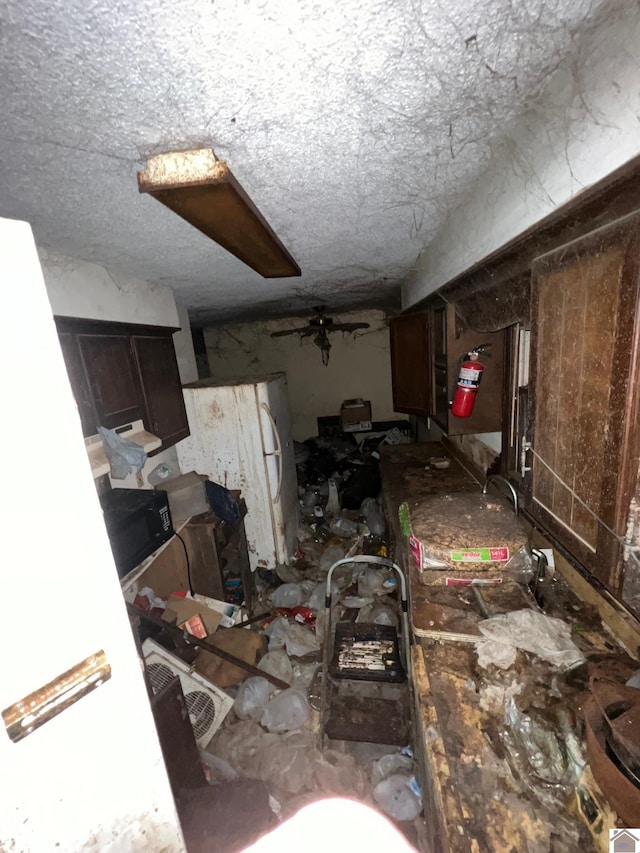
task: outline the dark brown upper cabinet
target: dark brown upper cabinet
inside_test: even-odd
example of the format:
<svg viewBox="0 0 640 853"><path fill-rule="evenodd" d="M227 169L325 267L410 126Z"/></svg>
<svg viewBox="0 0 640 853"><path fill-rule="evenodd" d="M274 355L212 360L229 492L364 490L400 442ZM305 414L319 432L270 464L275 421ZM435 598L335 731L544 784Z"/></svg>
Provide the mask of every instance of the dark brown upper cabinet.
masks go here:
<svg viewBox="0 0 640 853"><path fill-rule="evenodd" d="M92 393L97 420L91 434L95 434L98 425L111 429L142 418L143 414L141 387L132 356L130 336L124 334L78 334L77 339L85 371Z"/></svg>
<svg viewBox="0 0 640 853"><path fill-rule="evenodd" d="M95 434L98 421L95 409L94 400L90 390L79 347L77 336L70 332L59 332L59 339L69 379L76 401L82 425L84 436Z"/></svg>
<svg viewBox="0 0 640 853"><path fill-rule="evenodd" d="M639 337L638 298L640 263L640 214L634 214L536 259L533 264L532 325L529 389L529 470L525 483L529 513L579 562L614 592L619 592L622 576L622 551L619 538L624 536L629 506L636 487L640 449Z"/></svg>
<svg viewBox="0 0 640 853"><path fill-rule="evenodd" d="M392 387L394 411L410 414L428 416L430 395L430 367L428 337L428 313L422 312L413 314L405 314L390 320L390 345L392 376Z"/></svg>
<svg viewBox="0 0 640 853"><path fill-rule="evenodd" d="M448 435L459 435L500 431L502 423L504 348L505 332L479 333L462 327L455 315L455 306L438 301L424 312L402 315L390 321L391 358L394 411L429 417ZM452 415L450 410L460 363L466 353L479 344L490 344L491 359L483 358L484 371L472 415L467 418L458 418Z"/></svg>
<svg viewBox="0 0 640 853"><path fill-rule="evenodd" d="M136 420L142 420L146 429L162 439L162 447L156 453L171 446L189 434L188 426L172 334L177 329L57 317L56 322L60 341L71 385L78 406L84 436L95 435L99 425L111 429Z"/></svg>
<svg viewBox="0 0 640 853"><path fill-rule="evenodd" d="M164 447L172 445L189 435L188 424L173 340L170 336L150 336L134 335L131 339L144 399L145 423L152 433L162 438Z"/></svg>

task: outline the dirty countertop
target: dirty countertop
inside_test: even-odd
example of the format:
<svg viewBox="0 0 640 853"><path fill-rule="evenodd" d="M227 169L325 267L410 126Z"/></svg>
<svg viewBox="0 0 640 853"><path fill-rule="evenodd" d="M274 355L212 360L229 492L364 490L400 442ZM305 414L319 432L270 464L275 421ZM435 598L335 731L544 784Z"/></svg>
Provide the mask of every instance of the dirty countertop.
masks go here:
<svg viewBox="0 0 640 853"><path fill-rule="evenodd" d="M589 677L586 663L565 672L537 655L518 649L514 663L504 670L493 664L480 666L475 644L481 637L478 625L486 616L531 608L533 601L523 585L507 580L498 586L452 587L424 584L400 527L397 509L406 501L413 522L438 494L480 493L481 485L438 442L384 447L381 464L385 508L392 528L396 560L406 569L409 586L412 629L416 640L412 656L419 739L424 747L425 816L432 829L432 850L470 853L477 851L544 853L548 851L608 850L608 833L604 828L614 820L588 769L581 769L570 756L585 750L578 710ZM579 599L558 570L546 581L545 615L560 618L569 625L571 639L586 658L624 659L623 650L603 626L597 610ZM601 834L591 832L579 814L576 788L581 789L583 801L593 795ZM433 467L429 460L449 457L449 467ZM490 490L492 500L502 500L498 492Z"/></svg>

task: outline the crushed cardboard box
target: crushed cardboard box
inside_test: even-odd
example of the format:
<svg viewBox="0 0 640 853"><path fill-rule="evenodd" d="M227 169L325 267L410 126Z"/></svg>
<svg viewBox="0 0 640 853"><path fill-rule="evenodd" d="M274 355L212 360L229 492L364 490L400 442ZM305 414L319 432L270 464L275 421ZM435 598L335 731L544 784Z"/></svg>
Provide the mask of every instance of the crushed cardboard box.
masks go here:
<svg viewBox="0 0 640 853"><path fill-rule="evenodd" d="M208 641L213 645L229 653L251 665L255 665L266 651L267 645L267 638L263 634L249 629L236 627L223 629ZM196 671L216 685L222 688L239 683L252 675L245 670L230 663L205 650L200 650L194 662L194 667Z"/></svg>
<svg viewBox="0 0 640 853"><path fill-rule="evenodd" d="M205 636L209 636L215 632L221 623L223 618L222 614L193 599L171 594L168 600L166 609L162 617L163 620L176 625L201 638L201 633L195 633L202 630L199 626L199 622L204 626Z"/></svg>

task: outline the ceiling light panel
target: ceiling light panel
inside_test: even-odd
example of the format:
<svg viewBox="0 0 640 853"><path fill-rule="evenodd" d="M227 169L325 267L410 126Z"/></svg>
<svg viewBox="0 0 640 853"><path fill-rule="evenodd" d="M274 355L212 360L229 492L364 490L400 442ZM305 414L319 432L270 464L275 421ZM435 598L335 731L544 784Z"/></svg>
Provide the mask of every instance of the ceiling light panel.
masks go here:
<svg viewBox="0 0 640 853"><path fill-rule="evenodd" d="M149 157L146 170L138 172L138 185L140 193L148 193L264 277L273 278L300 276L301 269L236 179L225 162L217 159L212 149L199 149L190 151L165 153Z"/></svg>

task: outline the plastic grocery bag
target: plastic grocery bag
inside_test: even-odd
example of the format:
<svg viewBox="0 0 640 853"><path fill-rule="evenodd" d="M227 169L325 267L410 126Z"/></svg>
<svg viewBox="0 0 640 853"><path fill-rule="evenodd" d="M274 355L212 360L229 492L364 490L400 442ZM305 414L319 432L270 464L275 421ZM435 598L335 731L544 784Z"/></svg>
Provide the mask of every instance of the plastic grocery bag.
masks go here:
<svg viewBox="0 0 640 853"><path fill-rule="evenodd" d="M290 684L293 678L293 668L290 660L284 649L267 652L258 663L258 668Z"/></svg>
<svg viewBox="0 0 640 853"><path fill-rule="evenodd" d="M378 783L373 790L373 796L376 802L388 815L396 820L403 821L413 820L422 810L422 802L420 790L415 777L399 773L390 776Z"/></svg>
<svg viewBox="0 0 640 853"><path fill-rule="evenodd" d="M477 626L485 639L476 644L478 651L482 653L482 660L488 660L490 647L495 646L496 658L501 658L503 653L510 659L514 648L522 649L538 656L561 668L566 669L583 661L584 657L571 638L571 627L562 620L532 610L526 609L498 615L482 621Z"/></svg>
<svg viewBox="0 0 640 853"><path fill-rule="evenodd" d="M266 679L262 677L252 677L242 682L238 689L234 703L234 711L240 719L244 719L259 720L270 697L276 688Z"/></svg>
<svg viewBox="0 0 640 853"><path fill-rule="evenodd" d="M111 478L120 480L124 479L131 471L132 467L135 472L141 471L147 459L147 454L141 446L125 439L114 430L110 430L103 427L97 427L102 440L105 452L111 468Z"/></svg>
<svg viewBox="0 0 640 853"><path fill-rule="evenodd" d="M300 728L307 723L311 715L311 710L306 696L300 691L294 688L290 688L276 694L268 703L259 723L271 732L282 732Z"/></svg>

